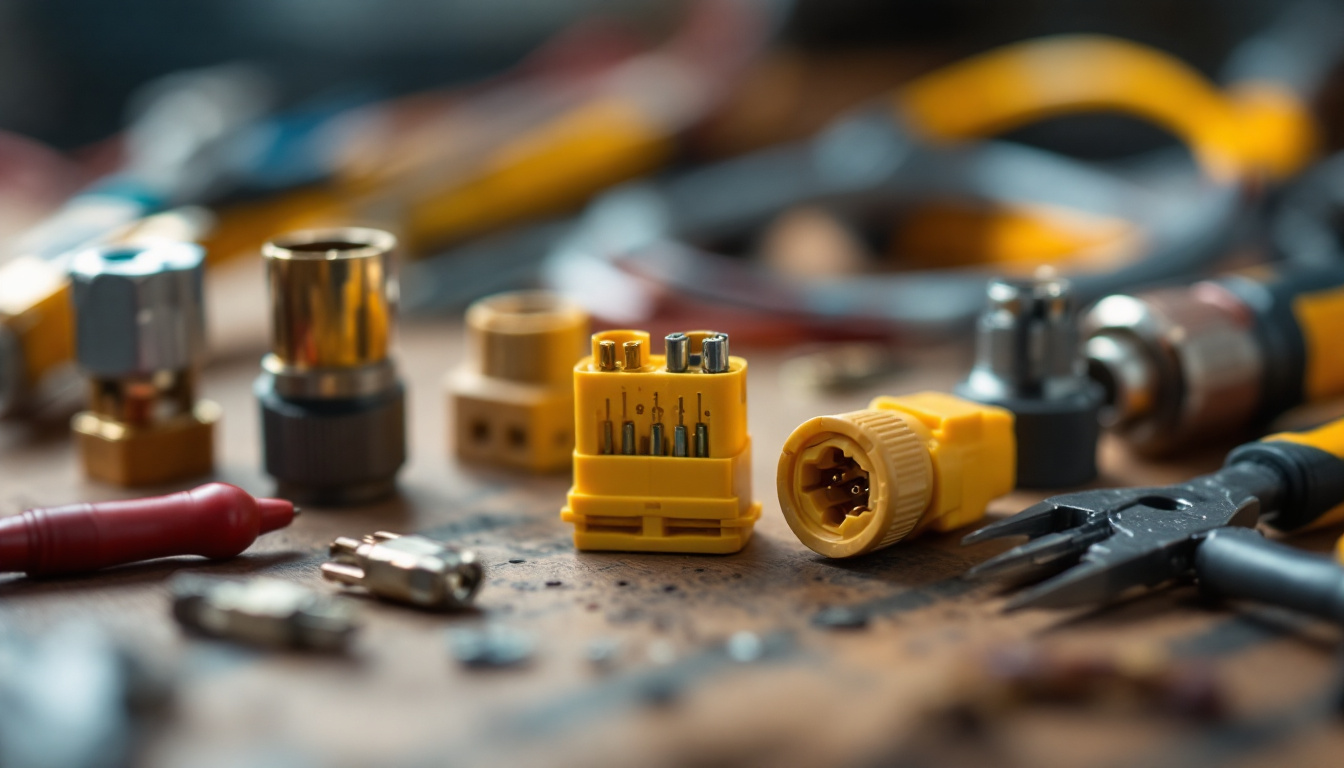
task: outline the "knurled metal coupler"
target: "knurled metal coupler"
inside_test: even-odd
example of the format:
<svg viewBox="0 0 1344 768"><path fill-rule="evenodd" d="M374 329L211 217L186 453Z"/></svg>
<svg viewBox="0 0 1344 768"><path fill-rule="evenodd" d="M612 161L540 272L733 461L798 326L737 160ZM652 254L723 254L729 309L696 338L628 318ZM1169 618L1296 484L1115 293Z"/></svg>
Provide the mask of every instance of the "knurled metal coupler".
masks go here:
<svg viewBox="0 0 1344 768"><path fill-rule="evenodd" d="M272 316L272 344L254 388L261 408L265 470L277 480L277 495L312 504L355 504L378 500L395 492L395 476L405 460L405 391L389 354L398 302L395 256L396 238L387 232L362 227L294 232L266 243L262 252L267 264Z"/></svg>
<svg viewBox="0 0 1344 768"><path fill-rule="evenodd" d="M976 362L968 378L954 389L962 398L1005 408L1014 414L1018 488L1057 488L1083 484L1096 477L1096 449L1100 432L1099 415L1105 391L1088 377L1087 364L1079 342L1078 324L1069 283L1061 279L1041 278L1019 280L995 279L987 287L988 305L978 323Z"/></svg>
<svg viewBox="0 0 1344 768"><path fill-rule="evenodd" d="M72 425L86 474L96 479L125 486L161 484L208 473L213 466L213 428L221 413L216 403L196 398L197 369L204 353L203 270L204 252L198 245L167 241L143 246L114 246L90 249L75 256L70 267L76 330L76 359L90 380L90 407L73 418Z"/></svg>

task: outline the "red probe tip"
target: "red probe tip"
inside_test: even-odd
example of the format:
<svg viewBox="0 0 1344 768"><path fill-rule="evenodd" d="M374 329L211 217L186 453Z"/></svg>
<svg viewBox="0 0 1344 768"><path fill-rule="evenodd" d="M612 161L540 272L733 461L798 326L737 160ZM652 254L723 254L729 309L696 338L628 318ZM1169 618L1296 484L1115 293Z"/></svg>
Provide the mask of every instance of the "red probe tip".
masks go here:
<svg viewBox="0 0 1344 768"><path fill-rule="evenodd" d="M257 498L255 502L260 516L260 526L259 533L266 533L286 527L298 516L299 510L293 503L287 500L272 498Z"/></svg>

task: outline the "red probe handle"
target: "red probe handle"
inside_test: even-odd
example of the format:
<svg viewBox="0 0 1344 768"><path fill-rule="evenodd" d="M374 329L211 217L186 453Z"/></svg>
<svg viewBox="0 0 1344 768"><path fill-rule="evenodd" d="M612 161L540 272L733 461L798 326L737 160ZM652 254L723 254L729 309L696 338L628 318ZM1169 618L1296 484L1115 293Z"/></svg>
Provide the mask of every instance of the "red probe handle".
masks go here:
<svg viewBox="0 0 1344 768"><path fill-rule="evenodd" d="M292 503L278 499L256 499L241 489L225 483L211 483L192 490L159 497L29 510L17 516L0 519L0 572L22 572L32 575L50 575L89 571L143 560L180 555L198 555L211 558L228 558L240 554L261 534L288 526L296 515Z"/></svg>

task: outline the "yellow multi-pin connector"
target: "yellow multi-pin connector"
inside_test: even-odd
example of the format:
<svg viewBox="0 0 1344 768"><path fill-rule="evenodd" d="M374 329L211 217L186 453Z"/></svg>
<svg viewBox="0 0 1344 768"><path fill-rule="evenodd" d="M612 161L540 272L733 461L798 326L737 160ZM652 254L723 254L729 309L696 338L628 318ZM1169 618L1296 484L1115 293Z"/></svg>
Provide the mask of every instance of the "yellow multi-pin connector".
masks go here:
<svg viewBox="0 0 1344 768"><path fill-rule="evenodd" d="M705 330L667 335L664 355L652 355L648 332L617 329L592 336L592 353L574 368L576 447L573 459L574 483L561 519L574 524L577 549L729 554L738 551L748 542L762 506L751 497L750 459L751 443L746 426L746 360L728 355L728 335Z"/></svg>
<svg viewBox="0 0 1344 768"><path fill-rule="evenodd" d="M779 461L777 478L780 506L790 527L804 545L830 558L852 557L885 547L926 530L947 531L979 521L991 500L1013 490L1016 456L1012 413L1003 408L980 404L940 392L925 392L899 397L878 397L865 410L814 418L797 427L786 442Z"/></svg>

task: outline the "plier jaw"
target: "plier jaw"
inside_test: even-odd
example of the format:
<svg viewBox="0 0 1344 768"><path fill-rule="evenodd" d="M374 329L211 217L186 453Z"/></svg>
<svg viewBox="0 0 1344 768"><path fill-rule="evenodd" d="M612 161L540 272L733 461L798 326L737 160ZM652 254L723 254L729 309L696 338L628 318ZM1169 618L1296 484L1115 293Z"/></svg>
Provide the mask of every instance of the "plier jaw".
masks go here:
<svg viewBox="0 0 1344 768"><path fill-rule="evenodd" d="M1029 540L972 568L967 578L1002 580L1014 585L1034 584L1009 600L1004 609L1061 608L1108 602L1138 587L1151 587L1192 574L1194 552L1199 542L1209 531L1226 526L1254 526L1260 512L1260 502L1253 494L1212 476L1169 487L1092 490L1052 497L1013 516L981 528L962 539L964 544L1024 535Z"/></svg>

